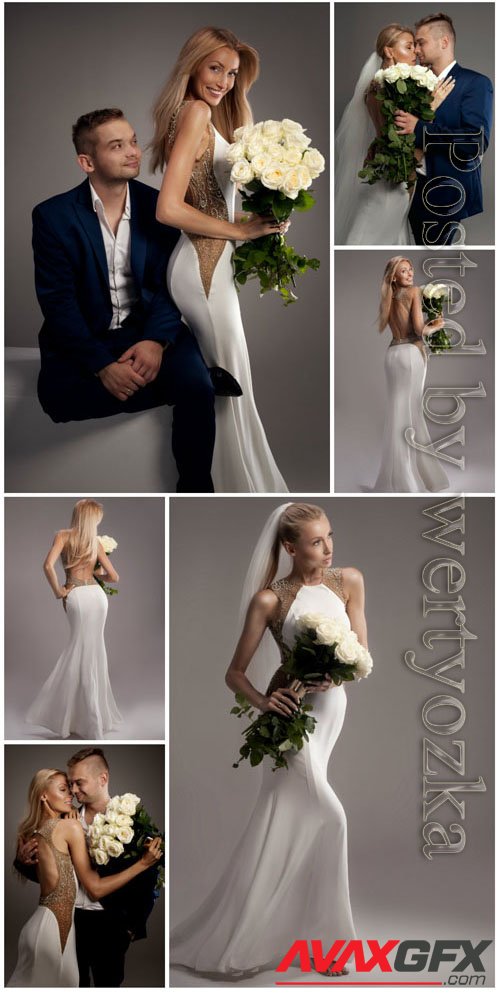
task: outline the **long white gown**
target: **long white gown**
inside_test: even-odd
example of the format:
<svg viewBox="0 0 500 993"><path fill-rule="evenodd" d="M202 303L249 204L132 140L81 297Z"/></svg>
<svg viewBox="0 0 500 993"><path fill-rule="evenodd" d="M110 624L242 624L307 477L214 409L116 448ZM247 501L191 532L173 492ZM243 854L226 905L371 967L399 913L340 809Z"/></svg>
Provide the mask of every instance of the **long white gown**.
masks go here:
<svg viewBox="0 0 500 993"><path fill-rule="evenodd" d="M169 261L167 272L168 289L184 320L196 337L207 367L219 366L231 373L240 384L244 395L236 398L216 397L216 438L212 469L215 492L287 492L287 486L274 460L254 401L249 359L231 261L234 245L229 241L192 235L182 232ZM234 220L235 187L230 178L231 167L225 157L229 143L209 124L210 143L195 166L186 197L187 201L202 212L221 219ZM174 141L176 118L174 114L168 141Z"/></svg>
<svg viewBox="0 0 500 993"><path fill-rule="evenodd" d="M449 480L437 457L417 450L408 441L405 436L407 429L414 432L415 441L424 446L432 443L425 421L422 402L427 368L427 361L415 341L401 341L388 347L385 359L385 371L387 388L386 415L382 446L381 465L374 489L380 492L404 492L439 491L449 487Z"/></svg>
<svg viewBox="0 0 500 993"><path fill-rule="evenodd" d="M26 721L33 726L47 728L63 738L73 733L84 739L98 740L118 725L122 719L113 695L109 678L107 657L104 639L104 628L108 607L108 598L100 586L94 580L71 589L66 599L66 611L70 630L68 643L27 714Z"/></svg>
<svg viewBox="0 0 500 993"><path fill-rule="evenodd" d="M262 787L250 820L217 886L196 912L172 932L171 962L202 972L230 974L275 967L297 938L321 940L328 949L336 936L347 940L355 936L349 896L346 817L342 806L327 779L328 760L342 728L346 707L346 694L343 686L306 696L317 722L314 733L301 751L288 757L289 768L272 772L271 763L265 758ZM271 584L280 601L280 613L271 630L280 647L294 645L296 618L307 612L319 612L348 621L344 603L341 570L327 570L320 586L301 586L286 579Z"/></svg>
<svg viewBox="0 0 500 993"><path fill-rule="evenodd" d="M53 855L59 874L57 885L47 897L41 898L39 906L23 927L19 937L17 965L6 986L20 988L45 987L51 988L70 987L79 987L79 977L76 950L74 920L74 906L77 888L76 879L70 855L59 852L52 842L52 831L58 823L58 818L43 823L37 833L44 839Z"/></svg>

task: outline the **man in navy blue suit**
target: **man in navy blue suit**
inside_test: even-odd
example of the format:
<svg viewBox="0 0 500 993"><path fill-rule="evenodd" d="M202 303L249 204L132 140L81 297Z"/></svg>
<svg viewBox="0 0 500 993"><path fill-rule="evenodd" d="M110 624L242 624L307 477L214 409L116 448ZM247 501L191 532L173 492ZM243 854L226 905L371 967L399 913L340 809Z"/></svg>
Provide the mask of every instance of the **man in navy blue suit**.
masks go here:
<svg viewBox="0 0 500 993"><path fill-rule="evenodd" d="M212 381L196 342L168 294L166 286L166 267L179 233L155 221L157 190L135 180L140 170L141 153L135 133L120 109L105 109L81 116L72 131L79 164L88 178L76 188L39 204L33 211L33 239L36 292L45 320L40 332L41 368L37 392L44 411L56 422L105 417L124 411L135 412L166 404L173 405L172 446L179 474L178 492L209 492L214 490L210 476L215 434L214 395Z"/></svg>
<svg viewBox="0 0 500 993"><path fill-rule="evenodd" d="M417 22L415 34L415 50L421 64L428 65L441 80L450 73L455 82L454 88L439 107L432 123L423 122L411 114L399 111L394 118L399 133L415 133L416 147L424 151L424 159L417 175L417 181L409 217L416 244L439 245L465 243L465 228L459 221L482 212L481 160L488 146L492 121L493 90L491 81L483 74L461 67L455 59L455 31L451 20L446 14L436 13Z"/></svg>

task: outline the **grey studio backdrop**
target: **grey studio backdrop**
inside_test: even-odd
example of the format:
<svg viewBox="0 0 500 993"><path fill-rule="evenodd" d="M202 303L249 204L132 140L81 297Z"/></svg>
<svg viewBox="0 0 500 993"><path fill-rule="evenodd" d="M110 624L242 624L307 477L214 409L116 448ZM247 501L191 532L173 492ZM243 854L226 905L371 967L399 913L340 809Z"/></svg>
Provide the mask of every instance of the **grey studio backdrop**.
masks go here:
<svg viewBox="0 0 500 993"><path fill-rule="evenodd" d="M23 925L37 907L39 888L29 881L24 884L12 867L16 845L16 828L24 815L29 784L35 772L42 768L56 768L66 771L66 762L78 750L68 745L6 745L5 750L5 909L5 952L4 961L6 982L16 964L18 936ZM110 768L110 796L131 792L141 797L142 802L159 830L164 830L164 746L139 745L106 745L104 749ZM164 896L162 891L147 922L147 938L131 944L126 956L124 987L162 987L164 983L164 933L165 923Z"/></svg>
<svg viewBox="0 0 500 993"><path fill-rule="evenodd" d="M422 533L437 524L421 513L438 499L335 497L318 500L328 515L334 531L334 566L356 565L364 574L369 642L375 665L370 678L347 686L348 707L344 726L330 761L329 778L347 813L350 890L357 935L364 939L493 939L493 876L493 499L475 497L465 499L465 535L449 534L449 541L465 540L465 555L422 538ZM197 908L219 878L251 815L261 777L245 763L235 771L243 724L228 713L234 701L223 680L239 634L239 601L246 570L265 521L280 501L272 498L209 500L171 501L170 789L171 835L175 840L171 868L171 921L174 926ZM454 641L433 652L424 650L420 636L429 628L455 629L451 613L422 615L422 567L432 559L449 557L465 566L466 629L478 638L467 642L465 669L447 673L465 681L466 724L452 738L466 740L466 781L483 776L487 792L459 795L466 800L466 847L460 855L436 855L431 862L422 855L422 743L425 732L421 714L424 703L437 694L456 690L410 671L402 659L407 650L415 651L418 664L426 666L459 650ZM171 986L217 985L178 968L171 975ZM276 975L268 973L246 980L246 985L274 986ZM449 804L434 817L462 821ZM448 752L452 751L450 736L429 735ZM447 768L436 765L443 780L456 778ZM387 980L387 974L369 973L358 978ZM281 977L300 981L298 968ZM490 947L484 960L492 970L493 955ZM438 978L421 974L401 978Z"/></svg>
<svg viewBox="0 0 500 993"><path fill-rule="evenodd" d="M391 250L335 251L335 491L340 492L357 492L374 485L380 465L387 393L384 360L392 336L389 328L380 334L377 326L381 284L386 263L392 255ZM464 469L447 462L441 462L450 480L450 492L494 492L494 251L465 249L464 258L473 265L464 267L463 277L459 268L438 268L435 261L441 258L459 262L461 249L451 250L411 250L405 253L414 266L414 282L421 287L428 282L455 281L465 293L463 309L449 317L463 326L466 336L466 345L475 346L481 339L487 351L482 355L443 354L429 358L425 387L477 388L482 382L487 396L463 397L466 407L464 417L455 424L436 424L427 418L429 433L434 441L444 438L465 427L464 444L455 443L443 451L456 459L464 458ZM452 411L455 405L452 399L433 400L432 409L443 414ZM422 265L434 262L432 276L426 275ZM456 288L452 290L452 300L459 302L459 292Z"/></svg>
<svg viewBox="0 0 500 993"><path fill-rule="evenodd" d="M109 737L152 740L164 738L164 501L159 498L102 498L104 517L98 532L113 536L119 545L111 557L120 576L117 594L109 598L107 619L104 633L112 688L124 721L118 730ZM17 739L30 737L28 726L24 724L24 714L55 665L68 640L69 628L62 604L56 600L43 574L42 566L56 531L70 525L75 498L39 498L7 498L5 502L5 634L5 738ZM57 570L62 582L65 574L59 559Z"/></svg>
<svg viewBox="0 0 500 993"><path fill-rule="evenodd" d="M439 10L452 18L457 37L455 54L460 65L488 76L495 84L494 75L495 58L494 51L494 4L486 2L466 2L441 4L404 2L400 3L342 3L335 3L335 128L339 125L342 113L351 97L362 66L375 49L376 38L383 27L394 22L413 27L418 20ZM494 244L494 133L482 162L483 212L465 220L466 244L489 245Z"/></svg>
<svg viewBox="0 0 500 993"><path fill-rule="evenodd" d="M260 4L258 9L243 3L101 3L90 6L82 3L9 3L6 7L6 223L8 251L6 255L6 345L35 347L42 317L34 293L31 247L31 210L36 203L73 187L86 178L76 163L70 128L80 114L101 106L120 106L134 125L143 151L152 134L151 108L185 40L194 31L208 24L230 28L236 35L259 50L262 71L249 96L255 120L293 118L306 127L314 145L327 157L329 146L329 3L308 4L306 33L296 17L285 16L282 5ZM321 260L320 271L308 273L298 284L299 301L285 309L275 293L260 297L255 281L242 289L240 297L249 350L256 401L272 450L290 489L329 491L329 183L326 171L313 185L318 204L308 213L294 215L288 239L298 251ZM140 180L153 186L160 186L161 176L149 174L148 154L144 154ZM51 491L49 456L46 478L37 479L37 489ZM34 489L34 483L11 489Z"/></svg>

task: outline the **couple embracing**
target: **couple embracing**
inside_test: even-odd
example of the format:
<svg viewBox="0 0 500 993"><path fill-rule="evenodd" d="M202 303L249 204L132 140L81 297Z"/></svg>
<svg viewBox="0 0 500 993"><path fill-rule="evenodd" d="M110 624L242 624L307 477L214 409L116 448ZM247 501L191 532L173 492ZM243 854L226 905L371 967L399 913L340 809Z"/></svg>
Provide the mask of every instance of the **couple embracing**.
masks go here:
<svg viewBox="0 0 500 993"><path fill-rule="evenodd" d="M442 12L421 19L413 29L399 24L389 24L379 32L374 52L363 67L352 98L345 110L336 137L336 243L343 244L443 245L464 242L464 219L482 212L481 160L488 145L492 121L492 84L486 76L459 65L455 58L456 34L450 17ZM389 82L403 95L408 77L414 77L416 93L428 87L432 95L421 118L397 104L398 98ZM412 136L405 146L411 148L411 167L402 179L397 164L405 145L404 136ZM393 111L388 104L397 101Z"/></svg>
<svg viewBox="0 0 500 993"><path fill-rule="evenodd" d="M38 395L44 411L56 422L105 417L124 411L132 413L165 404L173 405L172 448L178 469L178 492L281 492L287 488L272 455L254 402L248 353L232 271L233 241L283 233L289 224L253 216L245 221L234 212L235 189L226 153L236 129L252 122L247 93L259 73L259 54L225 29L202 28L187 40L156 104L151 167L165 170L160 192L138 181L142 153L132 124L118 107L82 114L72 129L78 164L87 176L83 183L38 205L33 212L33 240L37 297L45 319L40 335L41 365Z"/></svg>
<svg viewBox="0 0 500 993"><path fill-rule="evenodd" d="M68 760L67 772L49 768L37 770L30 783L26 815L18 827L15 869L40 887L39 905L22 929L19 939L17 964L7 987L89 987L92 981L95 987L120 987L124 977L125 956L130 942L146 937L146 921L153 908L159 885L158 867L162 856L162 841L137 795L129 793L109 798L109 765L101 748L87 746Z"/></svg>

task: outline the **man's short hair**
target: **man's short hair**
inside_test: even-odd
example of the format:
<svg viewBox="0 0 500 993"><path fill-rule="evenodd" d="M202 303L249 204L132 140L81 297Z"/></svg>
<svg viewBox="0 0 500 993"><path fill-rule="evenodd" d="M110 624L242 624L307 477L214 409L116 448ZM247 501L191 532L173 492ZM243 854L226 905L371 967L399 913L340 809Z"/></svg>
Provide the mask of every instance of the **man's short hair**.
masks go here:
<svg viewBox="0 0 500 993"><path fill-rule="evenodd" d="M451 18L446 14L439 12L439 13L428 15L417 22L415 26L417 29L423 26L432 25L440 30L440 35L451 35L454 45L456 41L456 33Z"/></svg>
<svg viewBox="0 0 500 993"><path fill-rule="evenodd" d="M96 765L100 766L101 770L104 770L109 773L109 766L102 749L95 747L89 747L81 749L68 760L67 765L69 769L73 768L76 764L89 759L96 759Z"/></svg>
<svg viewBox="0 0 500 993"><path fill-rule="evenodd" d="M72 129L72 138L77 154L91 154L94 152L96 143L94 133L96 128L105 123L111 120L124 119L123 111L117 108L105 108L107 109L96 110L80 116Z"/></svg>

